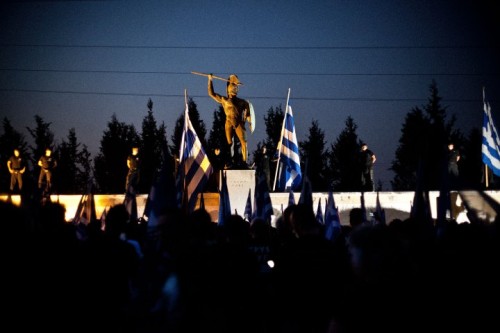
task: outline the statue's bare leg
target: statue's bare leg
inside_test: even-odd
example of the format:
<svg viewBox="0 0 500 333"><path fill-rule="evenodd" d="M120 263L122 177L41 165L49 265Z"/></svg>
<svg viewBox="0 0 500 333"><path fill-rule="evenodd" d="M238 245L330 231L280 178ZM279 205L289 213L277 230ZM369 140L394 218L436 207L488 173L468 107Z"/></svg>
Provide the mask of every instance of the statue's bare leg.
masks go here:
<svg viewBox="0 0 500 333"><path fill-rule="evenodd" d="M242 127L241 125L236 128L236 134L241 144L241 148L242 158L243 162L246 162L247 158L247 144L246 135L243 125Z"/></svg>
<svg viewBox="0 0 500 333"><path fill-rule="evenodd" d="M230 156L226 156L226 163L225 161L226 167L228 164L232 164L232 160L234 155L234 139L233 141L234 130L232 126L229 122L226 122L225 127L226 140L229 150Z"/></svg>

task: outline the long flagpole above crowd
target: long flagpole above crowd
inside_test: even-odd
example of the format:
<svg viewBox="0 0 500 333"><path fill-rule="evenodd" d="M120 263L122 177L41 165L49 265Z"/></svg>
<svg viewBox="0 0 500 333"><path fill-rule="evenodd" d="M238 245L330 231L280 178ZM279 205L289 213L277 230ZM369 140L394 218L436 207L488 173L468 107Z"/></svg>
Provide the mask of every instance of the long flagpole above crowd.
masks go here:
<svg viewBox="0 0 500 333"><path fill-rule="evenodd" d="M482 162L484 163L484 173L485 187L488 188L489 186L488 167L487 163ZM483 112L488 112L486 111L485 94L485 88L483 85ZM484 115L483 117L483 128L484 126ZM483 137L484 135L484 128L483 130Z"/></svg>
<svg viewBox="0 0 500 333"><path fill-rule="evenodd" d="M185 139L184 137L187 130L187 124L186 113L188 109L187 94L187 89L185 89L184 92L185 101L184 118L184 123L179 150L179 164L182 162L184 153L185 145Z"/></svg>
<svg viewBox="0 0 500 333"><path fill-rule="evenodd" d="M184 192L180 201L180 206L185 207L187 212L193 211L195 207L197 199L197 195L202 191L213 169L194 128L189 118L189 109L187 95L187 90L185 90L184 128L181 141L179 156L179 165L177 178L179 188Z"/></svg>
<svg viewBox="0 0 500 333"><path fill-rule="evenodd" d="M489 168L495 175L500 176L500 138L496 129L491 112L491 108L486 97L485 89L483 86L483 105L484 111L482 132L483 136L482 141L482 160L485 165L485 182L487 188L488 186L488 178Z"/></svg>
<svg viewBox="0 0 500 333"><path fill-rule="evenodd" d="M291 88L289 88L288 91L284 115L280 137L280 141L279 141L277 149L278 151L277 165L273 184L273 191L275 190L277 175L278 177L278 172L281 168L280 163L281 152L281 148L283 137L285 125L288 106L290 95Z"/></svg>

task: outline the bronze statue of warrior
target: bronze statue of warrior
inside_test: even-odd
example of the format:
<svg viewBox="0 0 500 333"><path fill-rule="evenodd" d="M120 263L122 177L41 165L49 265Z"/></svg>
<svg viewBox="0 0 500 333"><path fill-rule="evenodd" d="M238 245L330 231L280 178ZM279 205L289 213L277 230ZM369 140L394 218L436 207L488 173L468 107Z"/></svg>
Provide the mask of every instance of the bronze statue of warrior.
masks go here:
<svg viewBox="0 0 500 333"><path fill-rule="evenodd" d="M227 143L232 149L233 145L233 138L236 133L241 145L242 160L246 163L248 154L247 149L247 143L245 123L249 122L252 133L255 125L251 123L255 121L253 115L253 109L251 103L238 97L237 96L239 86L241 83L236 75L232 74L227 80L227 85L226 90L227 96L222 96L214 92L212 81L214 77L212 74L208 74L208 94L217 102L221 104L226 116L225 129Z"/></svg>

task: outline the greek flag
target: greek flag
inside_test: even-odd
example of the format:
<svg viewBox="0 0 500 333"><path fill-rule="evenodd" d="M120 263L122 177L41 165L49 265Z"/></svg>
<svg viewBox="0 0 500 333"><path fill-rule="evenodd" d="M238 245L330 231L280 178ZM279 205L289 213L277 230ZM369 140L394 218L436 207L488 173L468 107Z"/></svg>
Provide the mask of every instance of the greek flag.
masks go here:
<svg viewBox="0 0 500 333"><path fill-rule="evenodd" d="M295 205L295 199L293 190L290 188L289 190L288 205L289 206Z"/></svg>
<svg viewBox="0 0 500 333"><path fill-rule="evenodd" d="M271 219L274 212L273 211L272 203L266 178L264 173L262 173L256 177L256 183L254 191L254 205L253 214L252 218L260 218L267 222L271 223Z"/></svg>
<svg viewBox="0 0 500 333"><path fill-rule="evenodd" d="M385 209L383 209L381 205L379 196L379 192L377 190L376 203L376 209L372 220L374 221L372 222L383 224L381 225L386 225L386 222Z"/></svg>
<svg viewBox="0 0 500 333"><path fill-rule="evenodd" d="M221 171L221 187L219 191L219 203L218 222L218 226L224 226L231 215L231 208L230 201L227 184L227 179L225 171Z"/></svg>
<svg viewBox="0 0 500 333"><path fill-rule="evenodd" d="M200 193L204 188L213 170L213 169L189 118L187 101L185 107L185 112L184 129L182 135L180 151L179 172L181 172L184 180L184 195L187 205L187 212L191 212L194 210L197 200L198 193Z"/></svg>
<svg viewBox="0 0 500 333"><path fill-rule="evenodd" d="M306 170L302 185L302 187L299 199L299 204L304 204L313 209L313 196L312 185L309 179L307 171L308 170L307 161L306 163Z"/></svg>
<svg viewBox="0 0 500 333"><path fill-rule="evenodd" d="M249 189L248 195L245 207L244 214L244 219L250 222L252 218L252 212L251 193L251 189Z"/></svg>
<svg viewBox="0 0 500 333"><path fill-rule="evenodd" d="M333 241L337 239L341 234L342 230L338 208L336 205L332 191L329 191L328 198L325 210L325 238L328 240Z"/></svg>
<svg viewBox="0 0 500 333"><path fill-rule="evenodd" d="M96 213L95 201L93 191L92 184L89 184L86 193L82 194L82 196L77 207L75 215L73 219L74 224L84 223L86 226L90 222L97 220Z"/></svg>
<svg viewBox="0 0 500 333"><path fill-rule="evenodd" d="M147 217L148 224L148 228L157 227L161 221L160 217L165 215L168 209L173 208L179 208L177 193L176 181L174 177L173 158L170 154L169 149L165 147L163 151L163 161L161 168L152 185L149 192L144 209L143 216Z"/></svg>
<svg viewBox="0 0 500 333"><path fill-rule="evenodd" d="M300 161L297 137L295 129L294 119L291 106L287 100L286 112L284 118L280 142L278 146L280 173L278 180L277 191L285 191L289 188L296 190L300 187L302 176L300 165Z"/></svg>
<svg viewBox="0 0 500 333"><path fill-rule="evenodd" d="M495 175L500 176L500 139L492 118L490 106L486 99L484 88L483 91L483 95L484 111L482 132L483 136L482 143L482 160L492 171Z"/></svg>
<svg viewBox="0 0 500 333"><path fill-rule="evenodd" d="M321 205L321 199L320 197L318 202L316 214L316 219L319 223L323 225L324 223L324 217Z"/></svg>

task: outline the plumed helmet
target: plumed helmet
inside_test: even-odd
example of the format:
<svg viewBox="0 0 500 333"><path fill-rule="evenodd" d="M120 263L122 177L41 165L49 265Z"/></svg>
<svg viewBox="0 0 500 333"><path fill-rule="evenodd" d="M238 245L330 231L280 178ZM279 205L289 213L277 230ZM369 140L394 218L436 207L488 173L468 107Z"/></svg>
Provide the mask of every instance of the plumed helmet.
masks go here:
<svg viewBox="0 0 500 333"><path fill-rule="evenodd" d="M231 74L228 79L228 84L233 84L240 85L242 84L239 80L237 76L233 74Z"/></svg>

